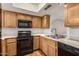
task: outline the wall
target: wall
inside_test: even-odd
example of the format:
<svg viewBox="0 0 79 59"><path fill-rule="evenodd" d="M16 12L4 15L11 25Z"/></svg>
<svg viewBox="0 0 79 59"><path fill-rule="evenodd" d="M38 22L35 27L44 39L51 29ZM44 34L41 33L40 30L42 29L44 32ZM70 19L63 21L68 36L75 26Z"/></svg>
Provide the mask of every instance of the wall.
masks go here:
<svg viewBox="0 0 79 59"><path fill-rule="evenodd" d="M67 35L67 29L68 28L64 27L64 5L59 5L61 6L57 7L57 9L55 9L54 13L51 14L51 20L52 18L51 25L52 26L50 26L52 31L53 28L56 28L58 34L63 34Z"/></svg>
<svg viewBox="0 0 79 59"><path fill-rule="evenodd" d="M79 37L79 28L69 28L70 34L70 36L77 37Z"/></svg>

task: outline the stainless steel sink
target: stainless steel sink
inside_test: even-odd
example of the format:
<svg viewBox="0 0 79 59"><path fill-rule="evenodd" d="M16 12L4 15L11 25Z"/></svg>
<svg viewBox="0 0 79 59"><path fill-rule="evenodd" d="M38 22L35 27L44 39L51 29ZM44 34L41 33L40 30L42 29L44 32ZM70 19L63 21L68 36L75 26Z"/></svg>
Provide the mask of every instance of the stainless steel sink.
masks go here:
<svg viewBox="0 0 79 59"><path fill-rule="evenodd" d="M47 35L47 37L56 38L54 39L66 38L66 35L57 35L59 36L51 35Z"/></svg>

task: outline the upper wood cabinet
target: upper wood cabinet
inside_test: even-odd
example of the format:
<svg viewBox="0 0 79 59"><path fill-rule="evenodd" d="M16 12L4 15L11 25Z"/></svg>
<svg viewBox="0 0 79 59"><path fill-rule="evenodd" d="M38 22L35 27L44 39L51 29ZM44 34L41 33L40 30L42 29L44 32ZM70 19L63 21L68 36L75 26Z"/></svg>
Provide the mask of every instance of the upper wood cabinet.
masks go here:
<svg viewBox="0 0 79 59"><path fill-rule="evenodd" d="M35 16L33 16L32 19L32 28L41 28L41 17Z"/></svg>
<svg viewBox="0 0 79 59"><path fill-rule="evenodd" d="M33 50L36 50L40 48L40 36L34 36L33 39Z"/></svg>
<svg viewBox="0 0 79 59"><path fill-rule="evenodd" d="M17 21L18 19L25 20L30 20L31 21L32 20L32 16L23 14L17 13Z"/></svg>
<svg viewBox="0 0 79 59"><path fill-rule="evenodd" d="M64 10L65 16L65 26L70 27L79 27L79 4L67 4L64 6L65 12Z"/></svg>
<svg viewBox="0 0 79 59"><path fill-rule="evenodd" d="M25 19L28 20L32 21L32 16L28 15L27 16L26 14Z"/></svg>
<svg viewBox="0 0 79 59"><path fill-rule="evenodd" d="M50 16L48 15L44 15L42 18L42 28L49 28L50 26Z"/></svg>
<svg viewBox="0 0 79 59"><path fill-rule="evenodd" d="M16 13L7 11L3 11L3 20L2 18L3 24L2 22L3 26L3 27L10 28L15 28L16 26Z"/></svg>
<svg viewBox="0 0 79 59"><path fill-rule="evenodd" d="M34 16L20 13L8 11L7 10L3 10L2 13L2 22L1 20L2 24L1 26L5 28L17 28L18 22L19 19L23 20L27 20L32 21L32 28L49 28L50 26L50 16L48 15L42 16L44 17L38 16Z"/></svg>
<svg viewBox="0 0 79 59"><path fill-rule="evenodd" d="M20 19L25 20L25 15L23 14L17 13L17 20Z"/></svg>

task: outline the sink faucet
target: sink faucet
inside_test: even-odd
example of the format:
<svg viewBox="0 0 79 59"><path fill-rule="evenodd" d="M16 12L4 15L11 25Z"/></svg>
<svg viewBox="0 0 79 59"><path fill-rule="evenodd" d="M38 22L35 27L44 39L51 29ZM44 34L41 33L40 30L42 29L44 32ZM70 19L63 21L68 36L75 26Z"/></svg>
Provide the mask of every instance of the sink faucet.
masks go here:
<svg viewBox="0 0 79 59"><path fill-rule="evenodd" d="M56 28L52 28L51 32L55 31L54 32L54 35L57 37L58 36Z"/></svg>

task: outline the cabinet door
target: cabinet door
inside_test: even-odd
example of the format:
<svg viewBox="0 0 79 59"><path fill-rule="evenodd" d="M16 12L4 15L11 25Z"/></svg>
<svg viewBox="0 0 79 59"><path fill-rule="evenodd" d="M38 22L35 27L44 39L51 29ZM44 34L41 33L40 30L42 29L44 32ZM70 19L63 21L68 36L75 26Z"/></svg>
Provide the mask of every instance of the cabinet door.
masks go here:
<svg viewBox="0 0 79 59"><path fill-rule="evenodd" d="M12 56L16 55L16 43L10 43L6 45L8 46L7 47L6 51L8 56Z"/></svg>
<svg viewBox="0 0 79 59"><path fill-rule="evenodd" d="M44 17L43 15L42 22L42 28L49 28L50 26L50 16L49 15L45 15Z"/></svg>
<svg viewBox="0 0 79 59"><path fill-rule="evenodd" d="M4 11L3 14L3 27L11 28L15 28L16 26L16 13L11 12L7 11Z"/></svg>
<svg viewBox="0 0 79 59"><path fill-rule="evenodd" d="M48 56L55 56L56 54L56 50L55 46L51 46L51 44L49 44L48 47Z"/></svg>
<svg viewBox="0 0 79 59"><path fill-rule="evenodd" d="M18 19L25 20L32 20L32 16L24 14L17 13L17 21Z"/></svg>
<svg viewBox="0 0 79 59"><path fill-rule="evenodd" d="M39 17L33 16L32 21L32 27L35 28L41 28L41 17Z"/></svg>
<svg viewBox="0 0 79 59"><path fill-rule="evenodd" d="M33 41L33 48L34 50L39 49L40 43L40 37L38 36L34 36Z"/></svg>
<svg viewBox="0 0 79 59"><path fill-rule="evenodd" d="M18 19L25 20L26 19L24 14L17 13L17 21Z"/></svg>
<svg viewBox="0 0 79 59"><path fill-rule="evenodd" d="M73 27L76 26L74 27L79 26L79 4L76 5L75 3L72 7L68 7L73 4L68 4L67 8L66 6L67 10L67 18L66 22L67 20L66 24L69 26Z"/></svg>
<svg viewBox="0 0 79 59"><path fill-rule="evenodd" d="M41 49L47 56L48 54L48 45L44 37L41 41Z"/></svg>
<svg viewBox="0 0 79 59"><path fill-rule="evenodd" d="M32 21L32 16L28 15L25 15L25 19L31 21Z"/></svg>

